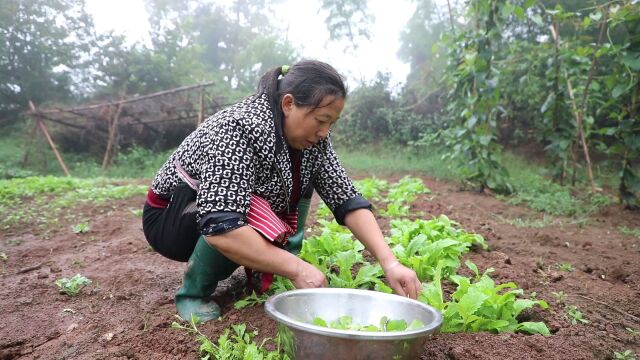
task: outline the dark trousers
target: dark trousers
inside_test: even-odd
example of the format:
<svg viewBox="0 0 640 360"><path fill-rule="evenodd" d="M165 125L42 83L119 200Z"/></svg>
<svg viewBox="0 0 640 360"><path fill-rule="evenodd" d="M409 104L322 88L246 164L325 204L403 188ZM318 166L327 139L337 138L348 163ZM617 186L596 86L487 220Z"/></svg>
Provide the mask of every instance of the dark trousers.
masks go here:
<svg viewBox="0 0 640 360"><path fill-rule="evenodd" d="M197 224L196 218L197 208L195 204L196 198L196 192L185 183L181 183L175 189L167 208L154 208L145 203L143 211L143 229L146 239L153 249L162 255L170 259L183 262L187 262L193 251L200 235Z"/></svg>

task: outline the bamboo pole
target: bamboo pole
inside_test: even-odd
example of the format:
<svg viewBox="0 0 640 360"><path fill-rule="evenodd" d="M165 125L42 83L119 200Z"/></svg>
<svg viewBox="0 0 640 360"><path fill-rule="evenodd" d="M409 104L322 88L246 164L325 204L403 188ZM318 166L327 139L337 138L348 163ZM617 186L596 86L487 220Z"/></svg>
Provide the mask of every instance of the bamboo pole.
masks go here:
<svg viewBox="0 0 640 360"><path fill-rule="evenodd" d="M565 71L565 75L567 79L567 85L569 93L571 100L573 112L576 119L577 125L578 134L583 150L587 164L588 175L590 182L593 193L597 191L594 180L593 176L592 167L590 159L588 147L587 148L583 127L583 114L579 111L573 92L572 86L568 76Z"/></svg>
<svg viewBox="0 0 640 360"><path fill-rule="evenodd" d="M111 119L111 122L109 128L109 136L106 149L104 156L102 165L102 169L105 170L109 165L113 157L111 154L114 148L113 144L115 139L118 127L118 123L121 112L124 106L122 103L119 103L117 109L114 115Z"/></svg>
<svg viewBox="0 0 640 360"><path fill-rule="evenodd" d="M200 126L202 123L204 119L204 90L205 89L201 88L199 96L199 108L198 117L197 126Z"/></svg>
<svg viewBox="0 0 640 360"><path fill-rule="evenodd" d="M25 152L24 152L21 164L22 164L22 167L26 166L28 162L29 152L35 138L36 132L37 134L38 126L37 121L32 116L32 120L34 120L34 123L32 128L29 132L28 138L26 140L26 145Z"/></svg>
<svg viewBox="0 0 640 360"><path fill-rule="evenodd" d="M38 126L45 136L57 159L65 174L66 174L69 178L70 174L66 165L63 160L62 156L58 151L55 144L52 139L48 131L45 123L39 118L35 118ZM29 105L33 113L35 113L36 109L33 103L29 100Z"/></svg>
<svg viewBox="0 0 640 360"><path fill-rule="evenodd" d="M125 104L138 101L181 92L191 90L195 88L199 88L211 86L215 82L209 82L201 84L188 86L163 91L151 94L127 99L123 99L118 101L99 104L89 106L69 108L67 109L58 108L53 110L49 110L40 112L42 114L51 114L56 113L78 111L95 109L100 108L106 105L111 105L113 106L121 104Z"/></svg>

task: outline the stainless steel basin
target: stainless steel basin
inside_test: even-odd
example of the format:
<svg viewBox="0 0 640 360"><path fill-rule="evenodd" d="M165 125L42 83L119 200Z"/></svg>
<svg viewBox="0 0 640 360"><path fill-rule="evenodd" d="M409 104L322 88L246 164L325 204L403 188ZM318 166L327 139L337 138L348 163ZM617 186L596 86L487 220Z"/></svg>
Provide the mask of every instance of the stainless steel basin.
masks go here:
<svg viewBox="0 0 640 360"><path fill-rule="evenodd" d="M427 340L442 325L442 316L438 310L421 302L396 295L364 290L333 288L320 288L288 291L271 297L266 301L265 311L279 323L279 331L283 338L282 345L288 356L297 359L343 359L347 360L362 359L418 359ZM424 327L416 330L387 332L370 332L333 329L310 324L316 316L329 322L345 315L351 316L354 324L378 324L383 316L395 320L404 319L408 324L417 319L423 323Z"/></svg>

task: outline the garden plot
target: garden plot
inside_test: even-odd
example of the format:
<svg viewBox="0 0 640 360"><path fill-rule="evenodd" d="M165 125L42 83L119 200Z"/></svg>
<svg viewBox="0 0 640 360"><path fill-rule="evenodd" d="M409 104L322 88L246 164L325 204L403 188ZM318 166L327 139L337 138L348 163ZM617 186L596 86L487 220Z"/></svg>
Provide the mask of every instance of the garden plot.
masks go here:
<svg viewBox="0 0 640 360"><path fill-rule="evenodd" d="M583 359L631 358L632 353L640 353L640 261L640 241L634 231L640 227L637 215L612 206L584 221L576 222L570 218L554 217L550 226L540 227L514 221L523 218L535 219L539 216L522 207L514 206L484 195L457 191L453 186L426 179L405 178L399 179L367 179L358 183L365 196L373 200L385 235L402 263L415 269L424 285L420 300L442 310L445 318L442 333L434 336L424 349L424 359L494 359L498 358ZM108 204L83 203L73 209L75 217L61 217L54 223L5 227L2 233L0 310L3 315L0 342L2 358L198 358L215 352L241 349L275 359L278 339L275 324L263 311L262 296L243 293L241 272L237 273L216 293L225 313L221 320L204 324L176 319L172 297L180 282L184 264L174 263L150 251L143 238L138 210L144 200L140 194L128 199L114 199ZM300 256L327 272L330 286L362 288L388 292L380 267L345 230L333 223L322 205L307 225L311 230ZM62 292L54 282L63 278L72 279L77 273L91 281L79 286L73 297ZM272 291L278 292L292 287L285 279L277 279ZM31 199L24 195L21 200L27 208ZM86 225L78 228L80 218Z"/></svg>

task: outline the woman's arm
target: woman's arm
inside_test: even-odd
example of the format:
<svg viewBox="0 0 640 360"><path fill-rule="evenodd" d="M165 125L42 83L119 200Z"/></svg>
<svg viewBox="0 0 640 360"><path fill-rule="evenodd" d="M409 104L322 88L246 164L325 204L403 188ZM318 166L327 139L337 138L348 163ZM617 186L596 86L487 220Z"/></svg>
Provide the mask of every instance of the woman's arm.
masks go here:
<svg viewBox="0 0 640 360"><path fill-rule="evenodd" d="M326 279L323 273L310 264L288 252L271 244L249 226L242 227L217 236L206 236L206 241L228 258L238 264L258 271L271 273L283 276L291 280L296 288L306 288L327 287Z"/></svg>
<svg viewBox="0 0 640 360"><path fill-rule="evenodd" d="M357 239L363 243L367 249L380 263L391 288L398 294L402 296L407 296L416 300L421 288L421 284L414 271L400 264L384 239L383 235L377 222L371 211L367 209L357 209L346 214L345 219L345 223Z"/></svg>

